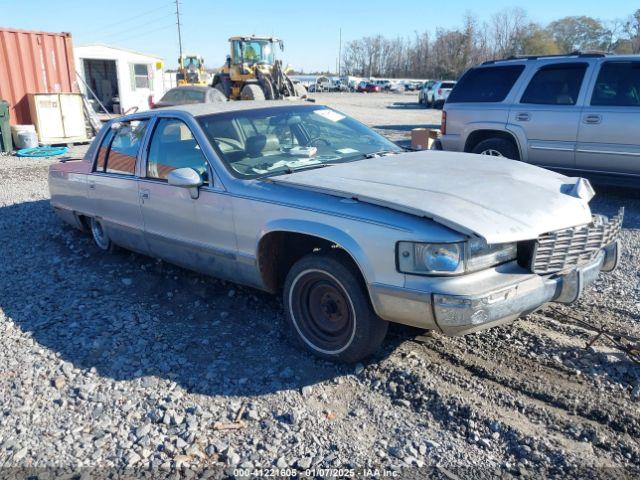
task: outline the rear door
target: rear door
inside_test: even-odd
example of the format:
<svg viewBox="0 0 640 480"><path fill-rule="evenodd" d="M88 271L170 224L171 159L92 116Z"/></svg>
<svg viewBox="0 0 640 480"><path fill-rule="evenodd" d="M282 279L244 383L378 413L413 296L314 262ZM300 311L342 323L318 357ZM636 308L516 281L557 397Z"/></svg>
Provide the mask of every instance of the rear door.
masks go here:
<svg viewBox="0 0 640 480"><path fill-rule="evenodd" d="M149 144L145 167L140 182L140 198L145 227L145 237L152 253L157 256L173 263L222 278L234 279L236 270L236 243L231 198L217 180L191 129L183 120L170 117L159 117L154 126ZM177 168L192 168L200 174L205 184L199 189L199 198L191 198L189 189L168 185L167 178L170 172Z"/></svg>
<svg viewBox="0 0 640 480"><path fill-rule="evenodd" d="M589 62L577 61L576 62L554 63L541 66L533 74L519 100L514 104L509 113L510 129L519 130L520 137L526 139L526 160L530 163L553 168L575 169L575 149L583 101L585 94L584 82L589 66Z"/></svg>
<svg viewBox="0 0 640 480"><path fill-rule="evenodd" d="M601 65L593 85L592 92L583 111L580 123L576 156L577 169L590 171L640 175L640 60L624 61L604 61Z"/></svg>
<svg viewBox="0 0 640 480"><path fill-rule="evenodd" d="M100 218L109 237L117 244L142 253L149 253L144 238L143 220L138 198L138 180L135 175L136 164L140 155L141 148L148 124L148 119L116 123L105 136L99 148L93 171L88 180L88 195L90 206L96 217Z"/></svg>

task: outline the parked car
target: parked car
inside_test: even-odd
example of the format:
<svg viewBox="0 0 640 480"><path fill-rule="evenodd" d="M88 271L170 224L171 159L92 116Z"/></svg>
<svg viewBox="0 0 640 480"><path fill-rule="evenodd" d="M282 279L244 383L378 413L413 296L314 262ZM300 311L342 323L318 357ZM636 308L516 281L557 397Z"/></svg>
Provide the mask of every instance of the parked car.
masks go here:
<svg viewBox="0 0 640 480"><path fill-rule="evenodd" d="M456 81L438 81L433 84L431 89L428 89L425 95L427 108L442 108L449 95L453 88L456 84Z"/></svg>
<svg viewBox="0 0 640 480"><path fill-rule="evenodd" d="M388 91L391 87L391 81L387 79L378 79L374 81L373 82L371 82L380 87L380 91Z"/></svg>
<svg viewBox="0 0 640 480"><path fill-rule="evenodd" d="M420 86L419 90L418 99L418 103L427 106L427 94L433 87L433 85L437 82L434 80L427 80Z"/></svg>
<svg viewBox="0 0 640 480"><path fill-rule="evenodd" d="M153 98L150 96L150 108L160 108L186 104L203 103L226 102L227 100L223 93L214 88L206 86L182 86L169 89L158 102L153 102Z"/></svg>
<svg viewBox="0 0 640 480"><path fill-rule="evenodd" d="M368 93L379 92L383 89L380 86L370 82L362 82L358 85L357 90L359 92L366 92Z"/></svg>
<svg viewBox="0 0 640 480"><path fill-rule="evenodd" d="M443 114L443 136L441 142L444 150L463 151L506 157L566 172L581 172L597 180L637 186L640 178L640 143L638 132L640 121L640 55L622 56L589 53L550 57L537 57L487 62L466 72L449 96Z"/></svg>
<svg viewBox="0 0 640 480"><path fill-rule="evenodd" d="M390 321L457 335L506 323L549 302L573 302L601 271L611 271L618 262L617 236L623 218L592 216L588 203L594 194L589 182L503 158L490 162L480 155L431 151L405 152L366 126L326 106L289 101L212 103L159 109L111 120L99 133L82 160L64 160L49 167L50 203L60 217L78 228L89 230L98 249L111 252L118 246L228 280L282 295L286 318L293 335L309 350L328 359L356 362L375 351L382 342Z"/></svg>

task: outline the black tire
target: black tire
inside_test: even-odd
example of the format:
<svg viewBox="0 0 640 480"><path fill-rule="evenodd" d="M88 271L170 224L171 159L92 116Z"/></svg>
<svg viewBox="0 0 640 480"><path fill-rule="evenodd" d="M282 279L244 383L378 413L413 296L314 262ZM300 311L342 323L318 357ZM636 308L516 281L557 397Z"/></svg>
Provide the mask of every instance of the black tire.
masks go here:
<svg viewBox="0 0 640 480"><path fill-rule="evenodd" d="M246 84L241 91L241 100L265 100L266 98L265 93L259 85L255 84Z"/></svg>
<svg viewBox="0 0 640 480"><path fill-rule="evenodd" d="M112 253L117 249L116 245L113 243L104 229L101 220L92 217L89 221L89 230L95 245L101 250L105 252Z"/></svg>
<svg viewBox="0 0 640 480"><path fill-rule="evenodd" d="M213 103L222 102L227 102L227 97L217 88L212 91L211 92L210 98Z"/></svg>
<svg viewBox="0 0 640 480"><path fill-rule="evenodd" d="M223 84L221 83L217 83L214 88L223 96L225 100L229 98L228 97Z"/></svg>
<svg viewBox="0 0 640 480"><path fill-rule="evenodd" d="M438 109L442 109L444 105L444 101L435 101L434 104L434 108Z"/></svg>
<svg viewBox="0 0 640 480"><path fill-rule="evenodd" d="M287 321L296 339L308 350L316 355L329 360L350 363L359 361L371 355L379 348L387 332L388 323L377 316L370 303L367 291L355 267L335 254L317 254L313 253L304 257L293 265L286 277L283 295Z"/></svg>
<svg viewBox="0 0 640 480"><path fill-rule="evenodd" d="M515 160L519 160L519 152L514 142L505 138L497 137L493 137L480 142L472 149L472 153L493 156L500 156Z"/></svg>
<svg viewBox="0 0 640 480"><path fill-rule="evenodd" d="M297 97L302 98L306 98L308 97L308 93L306 88L302 84L296 83L297 84L293 84L294 90L295 93Z"/></svg>

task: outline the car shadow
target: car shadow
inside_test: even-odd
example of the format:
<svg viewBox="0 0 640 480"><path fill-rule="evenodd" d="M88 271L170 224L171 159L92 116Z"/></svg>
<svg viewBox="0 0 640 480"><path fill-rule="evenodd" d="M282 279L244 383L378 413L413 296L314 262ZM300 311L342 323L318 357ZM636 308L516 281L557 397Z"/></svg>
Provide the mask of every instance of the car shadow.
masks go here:
<svg viewBox="0 0 640 480"><path fill-rule="evenodd" d="M391 104L386 106L386 108L390 109L413 110L426 110L427 108L423 105L416 101L411 102L394 102Z"/></svg>
<svg viewBox="0 0 640 480"><path fill-rule="evenodd" d="M301 387L355 372L353 366L336 364L316 358L295 345L290 338L278 297L199 274L144 256L122 250L113 254L103 253L94 246L89 236L65 224L54 215L47 201L42 200L0 207L0 225L12 227L0 230L4 258L0 265L0 308L5 317L40 345L81 370L94 369L99 375L117 380L141 379L145 383L169 378L190 392L210 395L256 395ZM374 362L388 355L412 333L390 335L378 354L368 361Z"/></svg>

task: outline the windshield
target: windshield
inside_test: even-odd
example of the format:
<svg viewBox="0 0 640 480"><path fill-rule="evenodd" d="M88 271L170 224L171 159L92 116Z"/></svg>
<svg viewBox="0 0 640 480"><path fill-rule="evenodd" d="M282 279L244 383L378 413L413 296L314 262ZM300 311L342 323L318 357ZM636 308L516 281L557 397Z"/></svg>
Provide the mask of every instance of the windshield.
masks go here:
<svg viewBox="0 0 640 480"><path fill-rule="evenodd" d="M357 160L378 155L401 152L401 148L397 146L361 123L334 110L321 106L287 106L216 114L200 117L198 120L210 141L232 174L241 178L254 178L291 172L300 169L317 168L335 163Z"/></svg>
<svg viewBox="0 0 640 480"><path fill-rule="evenodd" d="M251 41L234 41L234 63L239 64L246 63L250 64L259 63L263 63L274 64L274 52L273 46L270 41L265 40L261 41L257 40Z"/></svg>

